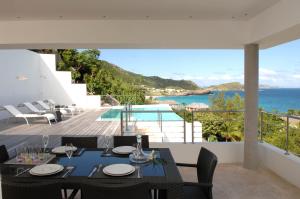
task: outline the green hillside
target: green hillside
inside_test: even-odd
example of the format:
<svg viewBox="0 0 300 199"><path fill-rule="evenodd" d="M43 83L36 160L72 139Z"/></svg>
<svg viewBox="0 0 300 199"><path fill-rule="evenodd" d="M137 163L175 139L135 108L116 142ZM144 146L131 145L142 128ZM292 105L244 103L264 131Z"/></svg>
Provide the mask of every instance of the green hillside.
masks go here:
<svg viewBox="0 0 300 199"><path fill-rule="evenodd" d="M225 91L232 90L243 90L244 88L244 87L241 83L237 82L232 82L230 83L226 83L212 86L208 87L208 89L215 90Z"/></svg>
<svg viewBox="0 0 300 199"><path fill-rule="evenodd" d="M114 76L124 81L132 83L138 85L143 85L148 87L159 88L165 88L172 87L181 88L187 90L195 90L200 88L194 83L194 82L186 80L179 80L167 79L161 78L157 76L145 76L131 72L125 70L104 60L101 60L101 67L106 70L110 71Z"/></svg>

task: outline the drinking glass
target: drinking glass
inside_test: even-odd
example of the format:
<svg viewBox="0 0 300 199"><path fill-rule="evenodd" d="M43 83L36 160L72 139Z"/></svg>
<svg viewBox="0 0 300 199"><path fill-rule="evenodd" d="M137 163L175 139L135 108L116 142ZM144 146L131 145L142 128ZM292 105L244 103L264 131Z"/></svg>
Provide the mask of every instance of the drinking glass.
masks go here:
<svg viewBox="0 0 300 199"><path fill-rule="evenodd" d="M106 154L109 150L111 138L109 136L105 136L104 139L105 148L105 152Z"/></svg>
<svg viewBox="0 0 300 199"><path fill-rule="evenodd" d="M47 135L43 135L42 140L44 148L44 154L46 151L46 149L48 145L49 141L49 136Z"/></svg>
<svg viewBox="0 0 300 199"><path fill-rule="evenodd" d="M66 144L65 147L65 152L69 160L69 164L70 164L71 158L73 154L73 147L72 143L68 143L70 144Z"/></svg>
<svg viewBox="0 0 300 199"><path fill-rule="evenodd" d="M18 162L22 162L23 161L22 152L22 148L21 147L17 147L16 149L15 147L16 161Z"/></svg>

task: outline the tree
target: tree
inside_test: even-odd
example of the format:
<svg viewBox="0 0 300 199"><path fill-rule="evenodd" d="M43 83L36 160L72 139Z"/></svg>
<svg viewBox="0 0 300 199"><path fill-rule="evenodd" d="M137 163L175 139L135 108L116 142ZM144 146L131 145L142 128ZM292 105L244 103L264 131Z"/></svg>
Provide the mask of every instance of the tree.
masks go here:
<svg viewBox="0 0 300 199"><path fill-rule="evenodd" d="M91 49L80 51L73 49L61 49L57 50L60 60L57 65L57 70L66 70L72 72L72 79L77 83L87 83L87 89L89 94L106 95L112 95L123 104L126 103L134 103L141 104L145 102L145 91L137 86L131 83L114 77L115 71L110 63L100 60L99 61L100 51L96 49Z"/></svg>

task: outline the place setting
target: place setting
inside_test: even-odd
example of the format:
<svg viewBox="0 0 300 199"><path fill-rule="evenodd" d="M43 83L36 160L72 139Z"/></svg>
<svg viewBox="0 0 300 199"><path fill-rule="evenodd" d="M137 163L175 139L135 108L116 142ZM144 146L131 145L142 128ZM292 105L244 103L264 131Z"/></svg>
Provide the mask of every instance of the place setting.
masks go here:
<svg viewBox="0 0 300 199"><path fill-rule="evenodd" d="M58 164L49 164L43 163L45 164L40 164L33 167L24 169L17 172L16 177L25 177L29 176L46 177L55 177L64 178L68 176L73 171L75 167L73 166L65 166ZM71 158L73 154L73 153L77 151L77 147L76 147L71 144L66 144L68 145L56 147L50 151L55 154L61 155L65 154L68 157L69 163L68 165L70 165ZM48 144L49 137L47 136L43 136L42 141L43 139L44 148L44 153ZM51 155L52 156L56 157L54 156L56 155Z"/></svg>
<svg viewBox="0 0 300 199"><path fill-rule="evenodd" d="M52 149L51 152L53 154L60 156L67 155L66 152L67 151L72 152L72 155L75 156L80 156L85 150L86 149L82 148L79 149L71 144L70 144L63 146L59 146Z"/></svg>
<svg viewBox="0 0 300 199"><path fill-rule="evenodd" d="M119 155L123 157L127 157L130 164L126 164L122 163L108 165L104 166L101 164L94 166L90 173L87 177L94 178L112 178L116 177L131 178L142 178L142 174L141 169L147 163L153 161L156 157L156 152L153 150L148 153L144 152L142 148L141 135L136 135L137 141L136 147L130 146L118 146L111 149L112 154L109 156L115 155ZM109 146L109 142L107 138L105 138L105 144L106 147L103 153L107 153Z"/></svg>
<svg viewBox="0 0 300 199"><path fill-rule="evenodd" d="M19 170L17 170L17 175L16 173L15 177L28 177L33 176L37 177L58 178L64 178L70 175L74 169L76 167L72 166L65 166L58 164L43 164L28 168L19 168Z"/></svg>
<svg viewBox="0 0 300 199"><path fill-rule="evenodd" d="M141 167L138 165L124 164L113 164L105 166L104 166L101 164L94 166L89 175L87 176L90 178L135 178L142 178L142 176Z"/></svg>

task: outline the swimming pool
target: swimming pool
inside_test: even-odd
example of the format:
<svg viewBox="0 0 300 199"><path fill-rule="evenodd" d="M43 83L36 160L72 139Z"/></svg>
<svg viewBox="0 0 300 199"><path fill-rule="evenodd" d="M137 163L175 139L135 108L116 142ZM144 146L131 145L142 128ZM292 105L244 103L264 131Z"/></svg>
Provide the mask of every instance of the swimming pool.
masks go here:
<svg viewBox="0 0 300 199"><path fill-rule="evenodd" d="M121 112L123 109L123 107L114 107L106 112L99 116L96 121L119 121L121 116ZM146 113L142 112L144 113L132 113L131 118L131 120L138 121L155 121L159 120L160 115L156 112L152 112ZM136 105L138 106L133 106L132 109L134 111L172 111L171 107L167 105L144 105L140 106ZM163 121L182 121L183 119L174 112L161 112L161 116ZM125 113L123 116L125 117Z"/></svg>

